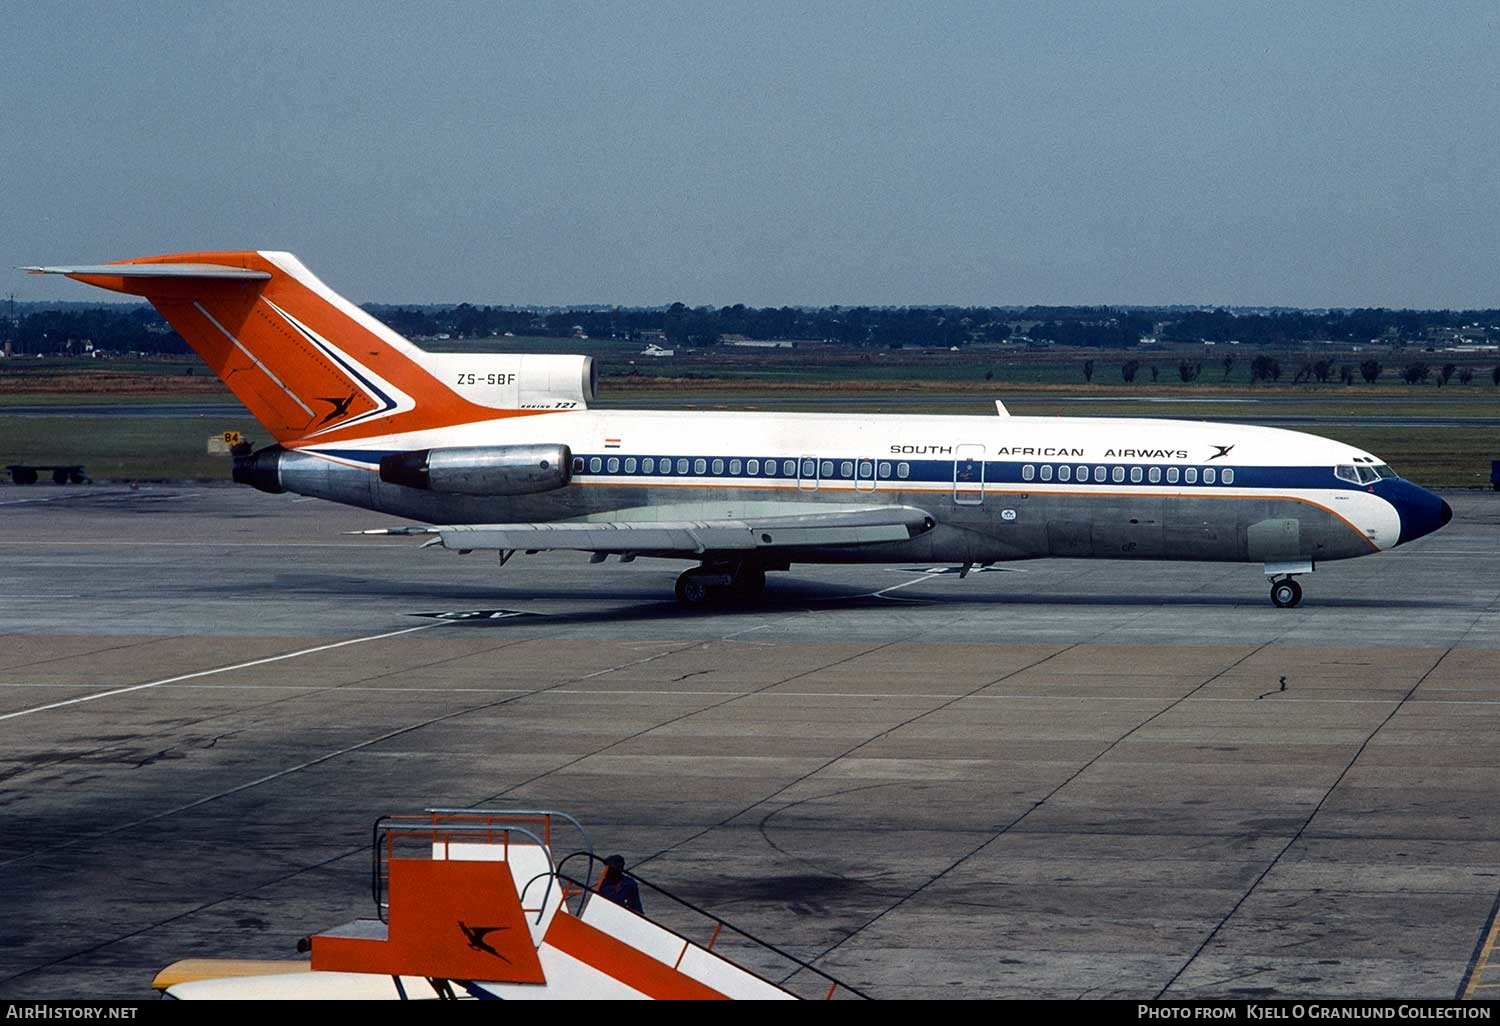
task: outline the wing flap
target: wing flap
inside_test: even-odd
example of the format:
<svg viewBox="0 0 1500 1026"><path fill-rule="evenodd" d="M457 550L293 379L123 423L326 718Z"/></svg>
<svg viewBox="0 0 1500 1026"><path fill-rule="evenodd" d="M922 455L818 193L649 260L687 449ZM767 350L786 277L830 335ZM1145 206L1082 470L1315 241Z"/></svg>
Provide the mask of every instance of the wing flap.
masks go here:
<svg viewBox="0 0 1500 1026"><path fill-rule="evenodd" d="M681 521L587 522L431 526L372 530L357 533L371 535L433 535L444 548L455 550L569 550L612 553L678 553L697 556L710 552L741 552L759 549L792 549L810 547L851 546L905 541L934 527L934 519L923 510L901 505L825 513L725 520Z"/></svg>

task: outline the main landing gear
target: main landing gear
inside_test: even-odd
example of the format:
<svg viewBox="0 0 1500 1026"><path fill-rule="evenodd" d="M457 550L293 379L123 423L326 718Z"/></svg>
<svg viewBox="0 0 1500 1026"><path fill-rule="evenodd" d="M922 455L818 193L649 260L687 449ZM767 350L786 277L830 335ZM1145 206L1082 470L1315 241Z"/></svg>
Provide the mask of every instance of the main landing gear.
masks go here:
<svg viewBox="0 0 1500 1026"><path fill-rule="evenodd" d="M685 571L677 579L675 593L678 603L687 609L700 609L720 604L752 605L763 599L766 579L764 567L757 563L743 562L736 564L705 564Z"/></svg>
<svg viewBox="0 0 1500 1026"><path fill-rule="evenodd" d="M1263 571L1270 582L1270 596L1273 605L1278 608L1294 608L1300 604L1303 594L1301 586L1294 578L1298 575L1314 572L1314 564L1310 561L1282 563L1266 563Z"/></svg>

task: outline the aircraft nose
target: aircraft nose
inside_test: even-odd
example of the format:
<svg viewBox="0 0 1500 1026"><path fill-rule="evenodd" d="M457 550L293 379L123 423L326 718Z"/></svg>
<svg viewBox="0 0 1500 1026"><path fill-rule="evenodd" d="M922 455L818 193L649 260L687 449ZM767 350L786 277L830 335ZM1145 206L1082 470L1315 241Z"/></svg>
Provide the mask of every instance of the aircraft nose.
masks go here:
<svg viewBox="0 0 1500 1026"><path fill-rule="evenodd" d="M1452 518L1452 507L1440 497L1417 486L1408 484L1394 504L1399 514L1401 529L1397 544L1403 544L1434 532L1449 523Z"/></svg>

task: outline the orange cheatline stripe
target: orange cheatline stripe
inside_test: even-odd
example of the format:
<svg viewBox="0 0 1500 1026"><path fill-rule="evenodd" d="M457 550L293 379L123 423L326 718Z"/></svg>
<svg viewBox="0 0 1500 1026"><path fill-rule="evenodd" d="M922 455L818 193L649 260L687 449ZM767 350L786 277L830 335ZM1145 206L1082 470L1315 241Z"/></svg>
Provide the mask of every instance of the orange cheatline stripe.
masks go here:
<svg viewBox="0 0 1500 1026"><path fill-rule="evenodd" d="M725 995L679 972L606 933L570 915L561 914L554 916L543 941L653 999L702 1000L723 1000Z"/></svg>

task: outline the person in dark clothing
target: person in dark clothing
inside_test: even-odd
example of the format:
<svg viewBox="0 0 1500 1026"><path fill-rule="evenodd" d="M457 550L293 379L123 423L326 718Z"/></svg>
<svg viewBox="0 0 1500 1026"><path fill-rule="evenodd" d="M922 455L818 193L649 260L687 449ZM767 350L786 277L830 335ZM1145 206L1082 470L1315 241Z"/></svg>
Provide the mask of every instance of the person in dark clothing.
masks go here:
<svg viewBox="0 0 1500 1026"><path fill-rule="evenodd" d="M605 871L597 887L597 894L605 899L620 905L637 914L644 914L637 883L624 872L624 857L616 853L605 859Z"/></svg>

